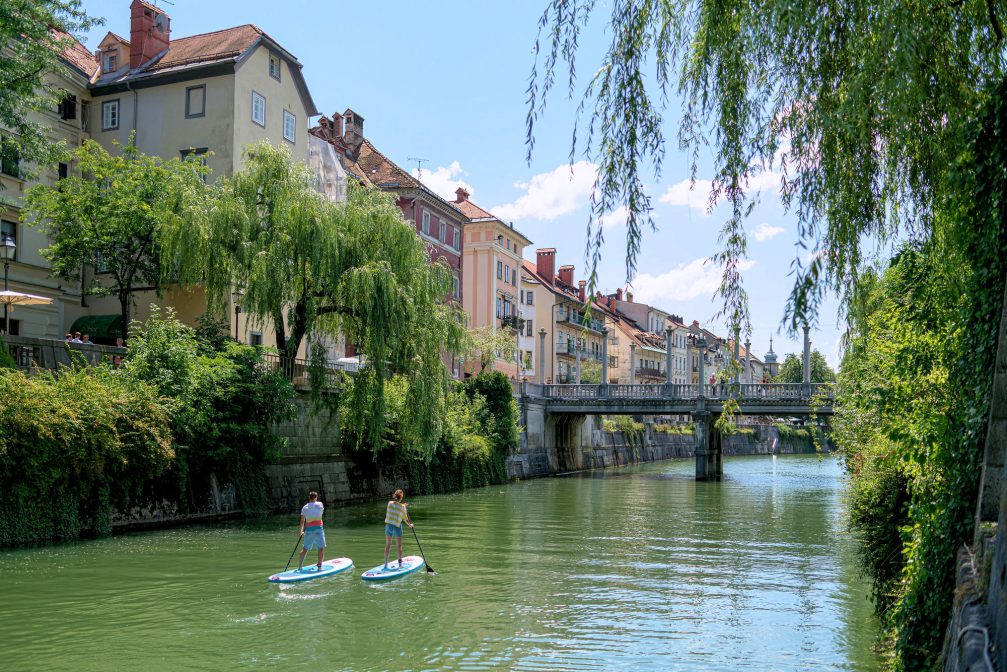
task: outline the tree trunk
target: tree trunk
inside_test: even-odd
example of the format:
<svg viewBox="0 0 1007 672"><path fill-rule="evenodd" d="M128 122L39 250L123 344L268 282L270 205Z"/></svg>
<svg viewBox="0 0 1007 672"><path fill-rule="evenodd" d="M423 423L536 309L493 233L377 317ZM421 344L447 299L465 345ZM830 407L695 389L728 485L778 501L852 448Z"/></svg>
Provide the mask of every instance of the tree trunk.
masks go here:
<svg viewBox="0 0 1007 672"><path fill-rule="evenodd" d="M120 291L119 294L121 325L121 331L120 335L125 343L128 336L129 328L129 297L130 295L128 291Z"/></svg>

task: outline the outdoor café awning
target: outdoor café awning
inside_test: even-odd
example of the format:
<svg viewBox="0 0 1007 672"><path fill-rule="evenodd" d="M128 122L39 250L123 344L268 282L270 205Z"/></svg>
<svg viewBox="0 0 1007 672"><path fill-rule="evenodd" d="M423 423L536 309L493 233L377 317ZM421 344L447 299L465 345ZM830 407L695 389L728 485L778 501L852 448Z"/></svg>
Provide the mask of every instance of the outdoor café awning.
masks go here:
<svg viewBox="0 0 1007 672"><path fill-rule="evenodd" d="M122 335L121 324L121 315L116 314L114 315L95 315L83 316L77 319L69 330L70 333L80 332L82 334L86 333L90 335L92 340L97 338L106 339L114 342L114 339Z"/></svg>

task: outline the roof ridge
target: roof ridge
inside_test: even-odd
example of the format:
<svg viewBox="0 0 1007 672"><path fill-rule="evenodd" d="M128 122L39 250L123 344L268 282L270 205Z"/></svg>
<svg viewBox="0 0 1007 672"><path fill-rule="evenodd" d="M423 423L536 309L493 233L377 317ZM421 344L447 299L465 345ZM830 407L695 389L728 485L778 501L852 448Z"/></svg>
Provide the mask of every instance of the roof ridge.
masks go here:
<svg viewBox="0 0 1007 672"><path fill-rule="evenodd" d="M261 35L265 35L264 31L256 25L252 23L247 23L226 28L218 29L218 30L195 34L177 38L172 38L172 43L189 39L208 36L231 31L247 27L252 29Z"/></svg>
<svg viewBox="0 0 1007 672"><path fill-rule="evenodd" d="M369 147L371 151L381 157L381 159L387 162L396 170L420 186L425 186L421 181L414 177L373 145L374 144L366 137L361 141Z"/></svg>

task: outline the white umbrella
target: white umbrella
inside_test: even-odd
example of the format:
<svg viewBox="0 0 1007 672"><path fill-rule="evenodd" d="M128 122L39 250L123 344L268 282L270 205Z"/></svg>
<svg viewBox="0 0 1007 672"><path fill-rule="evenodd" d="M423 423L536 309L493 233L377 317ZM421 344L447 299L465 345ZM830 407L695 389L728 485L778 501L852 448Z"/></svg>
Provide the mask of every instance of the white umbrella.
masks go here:
<svg viewBox="0 0 1007 672"><path fill-rule="evenodd" d="M26 306L33 305L46 305L52 303L53 299L9 290L0 291L0 303L12 307L16 305Z"/></svg>

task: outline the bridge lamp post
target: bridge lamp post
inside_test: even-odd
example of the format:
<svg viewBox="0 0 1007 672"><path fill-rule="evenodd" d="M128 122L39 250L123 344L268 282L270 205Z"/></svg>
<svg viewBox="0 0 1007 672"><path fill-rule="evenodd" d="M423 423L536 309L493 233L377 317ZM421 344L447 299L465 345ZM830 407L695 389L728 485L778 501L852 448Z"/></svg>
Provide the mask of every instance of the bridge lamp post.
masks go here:
<svg viewBox="0 0 1007 672"><path fill-rule="evenodd" d="M705 395L705 363L707 342L701 331L697 329L689 335L689 341L692 346L698 350L698 364L699 370L698 397L703 398Z"/></svg>
<svg viewBox="0 0 1007 672"><path fill-rule="evenodd" d="M4 234L0 243L0 248L2 248L4 263L4 292L8 291L8 285L9 267L10 261L16 250L16 244L14 240L11 236ZM4 306L4 316L3 331L0 333L7 334L9 330L8 309L8 305L5 301Z"/></svg>

